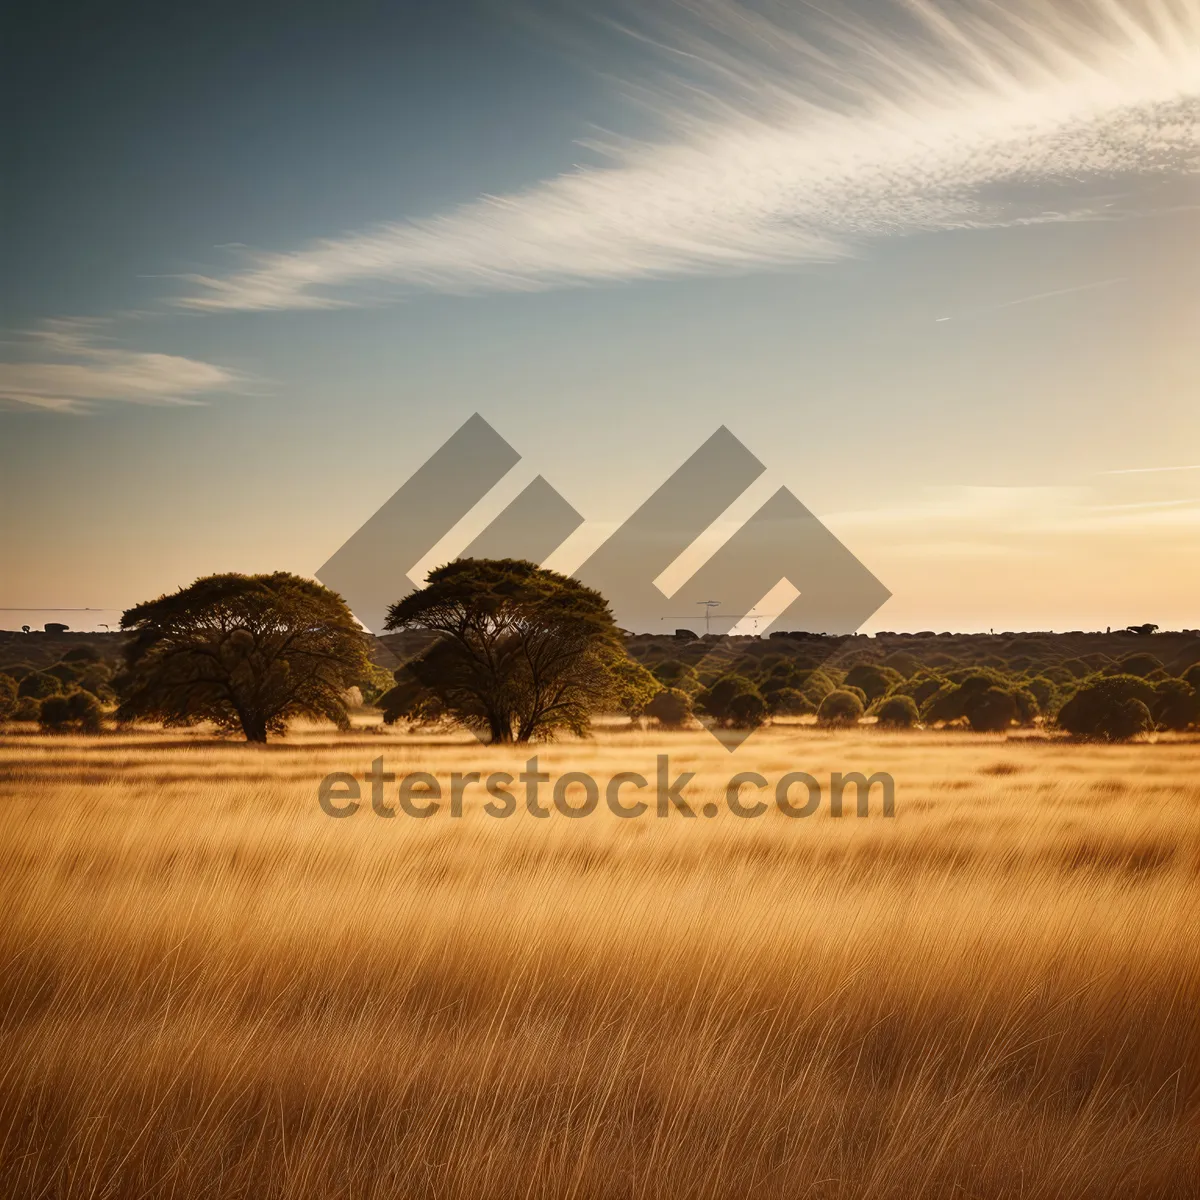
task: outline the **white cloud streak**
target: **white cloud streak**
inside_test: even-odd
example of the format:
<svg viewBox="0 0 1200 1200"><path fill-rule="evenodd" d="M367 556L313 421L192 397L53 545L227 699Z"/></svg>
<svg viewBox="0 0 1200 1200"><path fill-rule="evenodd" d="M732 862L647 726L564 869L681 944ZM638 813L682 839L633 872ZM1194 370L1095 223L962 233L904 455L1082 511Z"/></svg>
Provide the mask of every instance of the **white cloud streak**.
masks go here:
<svg viewBox="0 0 1200 1200"><path fill-rule="evenodd" d="M1048 299L1066 296L1113 286L1126 281L1126 277L1117 277L1028 295L998 304L971 311L964 316L976 317ZM943 316L934 319L939 323L962 318Z"/></svg>
<svg viewBox="0 0 1200 1200"><path fill-rule="evenodd" d="M36 358L0 363L0 400L11 406L75 413L87 412L93 402L124 402L154 405L199 403L196 396L237 387L242 381L237 373L216 365L179 356L134 351L107 344L102 331L108 323L101 319L53 319L23 336L22 343Z"/></svg>
<svg viewBox="0 0 1200 1200"><path fill-rule="evenodd" d="M1140 474L1200 470L1200 464L1193 465L1161 466L1115 469L1103 473L1113 475Z"/></svg>
<svg viewBox="0 0 1200 1200"><path fill-rule="evenodd" d="M677 18L657 33L677 74L640 90L640 98L664 124L666 136L600 146L612 165L586 166L511 195L486 197L428 219L399 221L314 242L293 251L250 255L244 269L223 277L188 276L193 289L176 302L193 310L332 308L427 290L456 293L531 290L660 277L752 271L845 258L872 237L1100 217L1095 184L1146 173L1181 174L1200 169L1200 0L1019 0L1012 4L915 0L896 5L891 35L845 20L817 30L771 20L736 0L693 0L668 6ZM1045 204L1044 185L1053 185L1053 204Z"/></svg>

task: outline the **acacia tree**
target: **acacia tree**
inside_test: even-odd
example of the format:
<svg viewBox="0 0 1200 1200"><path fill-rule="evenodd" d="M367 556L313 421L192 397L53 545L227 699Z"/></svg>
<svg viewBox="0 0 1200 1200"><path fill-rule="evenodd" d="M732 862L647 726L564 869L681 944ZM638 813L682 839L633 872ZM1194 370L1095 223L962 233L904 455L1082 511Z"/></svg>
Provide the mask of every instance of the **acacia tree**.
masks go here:
<svg viewBox="0 0 1200 1200"><path fill-rule="evenodd" d="M304 715L330 719L342 729L349 726L344 693L368 673L367 639L341 597L318 584L284 572L267 575L220 574L200 579L190 586L125 611L120 627L135 634L125 652L125 670L116 682L121 699L117 720L159 720L170 727L210 720L223 730L241 731L248 742L265 743L269 734L284 733L288 719Z"/></svg>
<svg viewBox="0 0 1200 1200"><path fill-rule="evenodd" d="M625 656L617 627L603 595L571 578L521 560L460 559L431 571L426 585L390 607L386 629L424 629L440 635L433 645L403 670L397 686L380 701L386 715L424 720L445 715L502 743L550 736L559 728L586 735L590 715L612 702L621 682L613 667L615 656Z"/></svg>

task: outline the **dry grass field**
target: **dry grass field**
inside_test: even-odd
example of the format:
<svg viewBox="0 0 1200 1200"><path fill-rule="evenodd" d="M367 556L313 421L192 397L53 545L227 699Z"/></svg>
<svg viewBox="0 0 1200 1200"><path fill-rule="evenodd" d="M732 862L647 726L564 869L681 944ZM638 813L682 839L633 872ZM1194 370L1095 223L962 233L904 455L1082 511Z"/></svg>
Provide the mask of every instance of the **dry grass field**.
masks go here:
<svg viewBox="0 0 1200 1200"><path fill-rule="evenodd" d="M896 817L735 818L661 819L486 817L473 788L463 817L329 819L317 806L317 783L328 771L363 771L379 753L393 771L519 770L523 752L364 730L342 736L312 728L266 748L151 731L94 738L7 737L0 747L0 1194L9 1197L618 1198L1195 1197L1200 1176L1200 745L1182 740L1104 748L958 734L825 733L797 727L765 729L733 756L700 733L617 732L539 749L543 770L653 773L656 752L697 775L688 797L720 801L730 771L889 771L896 780Z"/></svg>

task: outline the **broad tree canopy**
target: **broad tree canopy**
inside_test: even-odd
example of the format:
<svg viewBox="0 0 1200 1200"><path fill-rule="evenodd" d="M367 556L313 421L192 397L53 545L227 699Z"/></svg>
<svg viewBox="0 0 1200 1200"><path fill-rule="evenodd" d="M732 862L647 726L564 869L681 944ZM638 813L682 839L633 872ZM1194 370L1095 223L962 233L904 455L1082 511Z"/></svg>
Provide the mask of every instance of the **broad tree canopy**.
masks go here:
<svg viewBox="0 0 1200 1200"><path fill-rule="evenodd" d="M444 714L489 736L495 742L525 741L563 729L585 735L591 713L613 703L621 681L612 664L624 655L618 630L604 596L575 580L522 560L459 559L430 572L427 585L390 607L386 629L421 628L439 633L439 640L401 673L400 683L381 701L387 715L422 719Z"/></svg>
<svg viewBox="0 0 1200 1200"><path fill-rule="evenodd" d="M368 673L367 638L340 596L317 583L283 572L266 575L221 574L199 579L190 586L124 612L120 627L136 633L125 653L125 671L117 681L121 702L116 715L122 720L160 720L168 726L211 721L226 730L240 730L250 742L266 742L268 734L284 732L289 718L300 716L327 718L343 729L349 726L344 693Z"/></svg>

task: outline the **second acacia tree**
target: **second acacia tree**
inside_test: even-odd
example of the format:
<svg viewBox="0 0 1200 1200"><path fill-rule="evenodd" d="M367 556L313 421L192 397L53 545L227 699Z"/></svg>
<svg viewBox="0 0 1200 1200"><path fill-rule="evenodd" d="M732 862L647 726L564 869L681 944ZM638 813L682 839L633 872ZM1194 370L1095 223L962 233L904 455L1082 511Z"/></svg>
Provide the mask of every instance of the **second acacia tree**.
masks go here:
<svg viewBox="0 0 1200 1200"><path fill-rule="evenodd" d="M574 579L521 560L460 559L431 571L426 585L390 607L387 630L422 629L438 635L426 651L400 671L397 685L379 701L386 717L422 720L448 717L501 743L552 736L559 729L586 735L591 713L613 706L624 676L618 665L627 663L617 627L604 596Z"/></svg>

